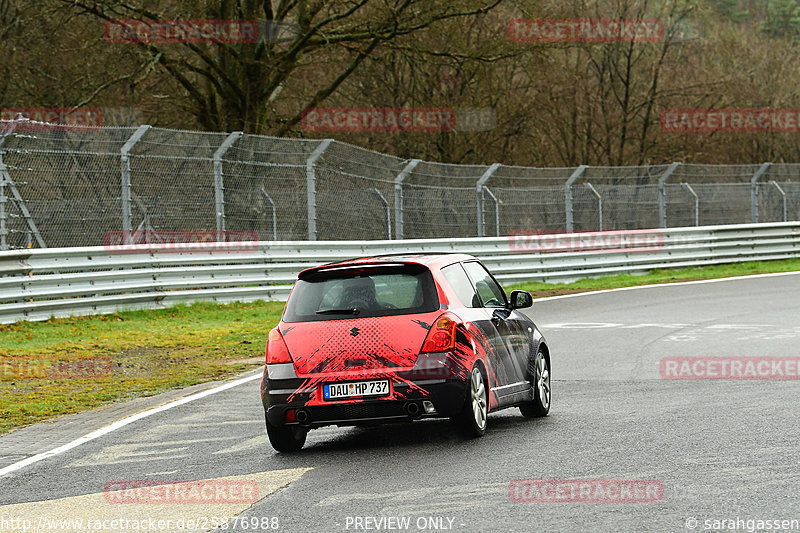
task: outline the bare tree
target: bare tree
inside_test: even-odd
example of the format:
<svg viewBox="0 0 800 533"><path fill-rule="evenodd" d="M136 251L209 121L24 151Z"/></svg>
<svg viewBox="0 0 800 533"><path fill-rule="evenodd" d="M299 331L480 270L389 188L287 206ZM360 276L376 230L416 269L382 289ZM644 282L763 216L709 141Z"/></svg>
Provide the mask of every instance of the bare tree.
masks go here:
<svg viewBox="0 0 800 533"><path fill-rule="evenodd" d="M558 155L561 164L574 165L585 163L599 165L644 164L649 158L658 124L659 103L669 94L688 92L695 81L673 78L665 83L665 77L677 70L676 59L681 53L683 23L693 10L692 3L684 0L671 0L653 5L647 0L616 0L611 2L596 3L591 9L584 3L571 5L574 10L564 16L603 19L658 19L663 26L663 38L657 42L641 42L631 39L614 42L583 42L563 44L553 48L547 64L541 66L551 74L536 84L542 98L542 134Z"/></svg>
<svg viewBox="0 0 800 533"><path fill-rule="evenodd" d="M524 104L527 88L520 74L524 66L522 59L531 50L515 47L508 38L507 27L512 14L504 5L492 12L475 17L437 23L422 34L404 37L391 42L366 60L360 74L344 83L340 92L330 100L334 105L353 106L436 107L445 108L456 113L455 129L438 132L384 132L368 134L372 149L385 150L403 156L458 163L484 163L489 159L496 161L512 159L516 154L515 146L516 137L530 120L531 114L518 112L517 103ZM363 141L365 133L336 133L338 137L357 143Z"/></svg>
<svg viewBox="0 0 800 533"><path fill-rule="evenodd" d="M19 11L13 0L0 0L0 54L8 59L15 53L14 47L10 46L9 39L14 32L17 31L20 25L20 16ZM0 98L5 95L8 89L11 67L8 60L0 62Z"/></svg>
<svg viewBox="0 0 800 533"><path fill-rule="evenodd" d="M154 63L184 90L191 104L191 111L203 127L210 130L240 129L251 132L283 135L300 121L304 109L320 105L342 85L377 48L398 38L420 32L435 22L475 16L492 9L503 0L462 0L443 2L424 0L228 0L199 2L190 6L178 2L162 10L149 7L150 2L110 0L60 0L65 6L80 13L106 21L131 19L147 21L188 18L231 19L260 19L265 30L257 43L174 43L136 42L144 64Z"/></svg>

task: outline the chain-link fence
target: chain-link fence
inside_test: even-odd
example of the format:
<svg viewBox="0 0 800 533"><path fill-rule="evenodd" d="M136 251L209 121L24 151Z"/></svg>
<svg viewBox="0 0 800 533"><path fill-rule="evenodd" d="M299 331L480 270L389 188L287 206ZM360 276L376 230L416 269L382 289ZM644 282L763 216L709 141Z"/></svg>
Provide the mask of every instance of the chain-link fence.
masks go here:
<svg viewBox="0 0 800 533"><path fill-rule="evenodd" d="M359 240L510 235L515 233L612 230L798 220L800 216L800 164L710 165L682 164L623 167L539 168L499 165L455 165L403 159L331 140L284 139L252 135L168 130L152 127L79 129L20 120L0 123L0 249L105 245L110 234L123 235L132 242L161 233L202 232L211 239L224 240L228 234L257 236L258 240Z"/></svg>

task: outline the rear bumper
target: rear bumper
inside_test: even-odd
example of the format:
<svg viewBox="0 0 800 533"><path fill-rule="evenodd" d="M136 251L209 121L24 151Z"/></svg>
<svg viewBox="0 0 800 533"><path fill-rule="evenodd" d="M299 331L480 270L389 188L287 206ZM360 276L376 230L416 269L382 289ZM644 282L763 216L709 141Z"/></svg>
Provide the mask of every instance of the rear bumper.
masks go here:
<svg viewBox="0 0 800 533"><path fill-rule="evenodd" d="M273 426L300 425L311 428L332 425L356 425L389 422L404 422L422 418L450 417L459 413L463 407L468 385L467 381L457 376L443 377L435 379L416 379L412 372L389 374L379 378L374 376L368 379L390 379L392 383L392 395L385 398L369 398L340 401L321 401L318 389L324 382L315 382L310 386L308 380L272 372L272 377L265 371L261 389L263 404L267 421ZM287 422L287 413L291 410L303 413L301 422ZM430 403L435 411L431 413L426 412L426 406L430 409ZM330 383L342 380L331 379ZM272 379L277 376L285 379Z"/></svg>

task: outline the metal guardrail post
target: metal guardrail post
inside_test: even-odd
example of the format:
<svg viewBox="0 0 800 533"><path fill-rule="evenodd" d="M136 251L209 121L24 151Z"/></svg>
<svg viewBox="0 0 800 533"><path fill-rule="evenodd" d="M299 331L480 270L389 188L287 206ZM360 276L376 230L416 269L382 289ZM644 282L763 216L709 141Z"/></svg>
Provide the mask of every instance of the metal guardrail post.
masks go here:
<svg viewBox="0 0 800 533"><path fill-rule="evenodd" d="M594 195L598 201L598 231L603 231L603 204L602 197L600 194L590 182L585 183L585 187L589 189Z"/></svg>
<svg viewBox="0 0 800 533"><path fill-rule="evenodd" d="M215 201L217 241L224 240L225 224L224 189L224 183L222 157L233 144L242 136L243 132L237 131L231 133L223 142L215 152L213 158L214 185L215 191Z"/></svg>
<svg viewBox="0 0 800 533"><path fill-rule="evenodd" d="M769 169L773 163L768 162L762 164L758 171L756 172L751 180L751 215L752 223L758 223L759 217L759 197L758 182Z"/></svg>
<svg viewBox="0 0 800 533"><path fill-rule="evenodd" d="M681 164L680 162L673 162L661 176L658 182L659 219L661 228L667 228L666 196L666 188L665 186L666 182L673 174Z"/></svg>
<svg viewBox="0 0 800 533"><path fill-rule="evenodd" d="M588 167L587 165L581 165L575 170L565 183L565 207L566 229L567 232L574 232L573 203L572 186L575 181L580 178Z"/></svg>
<svg viewBox="0 0 800 533"><path fill-rule="evenodd" d="M685 189L693 196L695 204L695 226L699 226L699 197L688 183L682 181L681 186Z"/></svg>
<svg viewBox="0 0 800 533"><path fill-rule="evenodd" d="M484 187L484 192L489 195L492 199L495 205L495 236L498 237L500 236L500 220L499 209L500 203L496 196L493 193L489 187Z"/></svg>
<svg viewBox="0 0 800 533"><path fill-rule="evenodd" d="M384 208L385 215L386 231L386 236L387 240L390 240L392 235L391 228L391 210L389 205L386 199L382 193L375 187L374 187L369 190L377 196Z"/></svg>
<svg viewBox="0 0 800 533"><path fill-rule="evenodd" d="M485 184L489 181L494 173L500 168L501 164L499 163L494 163L488 168L477 182L476 186L477 198L477 231L478 237L482 237L485 235L484 212L484 199L483 192Z"/></svg>
<svg viewBox="0 0 800 533"><path fill-rule="evenodd" d="M787 206L787 196L785 192L775 180L770 180L769 183L774 186L782 197L782 210L783 216L782 218L783 222L787 222L788 211Z"/></svg>
<svg viewBox="0 0 800 533"><path fill-rule="evenodd" d="M397 176L394 181L395 193L394 201L395 217L395 238L399 240L403 240L403 183L421 161L420 159L412 159Z"/></svg>
<svg viewBox="0 0 800 533"><path fill-rule="evenodd" d="M325 139L320 144L312 153L309 157L306 163L307 191L307 211L308 239L314 242L317 238L317 229L316 225L317 221L316 212L316 171L315 166L317 161L333 141L333 139Z"/></svg>
<svg viewBox="0 0 800 533"><path fill-rule="evenodd" d="M123 146L121 150L121 187L123 243L129 245L132 241L132 223L131 200L131 170L129 153L141 138L151 127L150 125L142 125L134 133Z"/></svg>

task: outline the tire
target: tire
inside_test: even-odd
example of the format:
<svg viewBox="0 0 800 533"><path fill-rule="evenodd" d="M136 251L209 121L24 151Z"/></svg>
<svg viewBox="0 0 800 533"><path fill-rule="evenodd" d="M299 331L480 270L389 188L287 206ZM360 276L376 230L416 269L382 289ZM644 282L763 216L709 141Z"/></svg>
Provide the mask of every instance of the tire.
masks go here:
<svg viewBox="0 0 800 533"><path fill-rule="evenodd" d="M274 426L267 422L266 424L267 434L272 446L276 451L286 453L296 452L302 449L305 443L308 430L298 426L281 426L283 427Z"/></svg>
<svg viewBox="0 0 800 533"><path fill-rule="evenodd" d="M488 413L488 394L485 377L477 363L473 368L470 377L464 404L461 413L454 418L454 420L460 432L467 438L473 438L482 436L486 432Z"/></svg>
<svg viewBox="0 0 800 533"><path fill-rule="evenodd" d="M551 403L551 389L550 370L549 363L543 352L539 350L534 361L534 374L532 377L532 384L534 392L534 397L532 401L523 403L519 407L522 415L528 418L535 418L547 416L549 412Z"/></svg>

